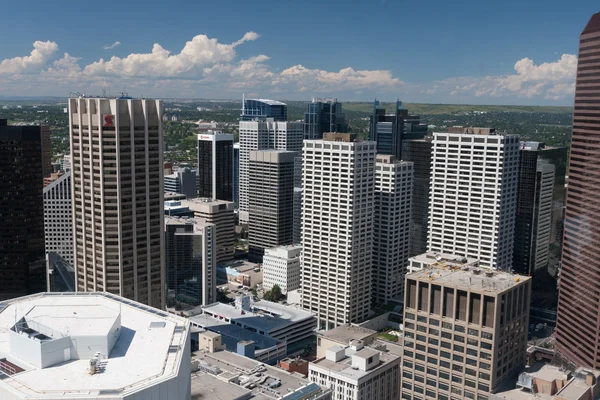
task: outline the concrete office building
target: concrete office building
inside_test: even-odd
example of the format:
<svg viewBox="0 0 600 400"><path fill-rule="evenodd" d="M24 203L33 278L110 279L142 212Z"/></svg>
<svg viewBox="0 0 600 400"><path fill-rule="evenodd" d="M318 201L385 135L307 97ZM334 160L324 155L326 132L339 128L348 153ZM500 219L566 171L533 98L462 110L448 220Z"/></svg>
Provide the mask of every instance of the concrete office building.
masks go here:
<svg viewBox="0 0 600 400"><path fill-rule="evenodd" d="M233 260L234 255L235 233L235 224L234 203L226 201L200 198L181 200L181 206L186 207L194 213L194 217L199 221L203 223L215 225L216 251L216 262L220 263Z"/></svg>
<svg viewBox="0 0 600 400"><path fill-rule="evenodd" d="M8 400L19 399L51 400L68 399L122 399L131 400L154 399L165 400L190 398L190 325L185 319L112 294L99 293L41 293L0 303L0 365L0 398Z"/></svg>
<svg viewBox="0 0 600 400"><path fill-rule="evenodd" d="M402 153L402 141L409 139L419 139L424 137L427 133L427 125L421 124L419 116L408 114L408 110L403 106L401 100L396 102L394 113L386 113L386 111L380 104L378 100L374 100L373 111L370 120L370 129L369 140L377 141L377 153L380 154L394 155L397 159L401 159Z"/></svg>
<svg viewBox="0 0 600 400"><path fill-rule="evenodd" d="M415 256L423 253L427 251L427 243L429 216L431 163L432 159L432 136L427 136L423 139L414 139L404 140L402 144L402 160L412 162L414 171L413 176L413 187L411 211L410 234L410 255Z"/></svg>
<svg viewBox="0 0 600 400"><path fill-rule="evenodd" d="M339 103L336 98L313 98L311 102L306 104L306 110L304 114L304 139L308 139L313 140L322 139L324 132L338 132L342 133L347 131L347 124L345 120L345 116L342 110L342 103Z"/></svg>
<svg viewBox="0 0 600 400"><path fill-rule="evenodd" d="M553 192L555 179L555 166L538 158L537 143L522 143L520 152L518 185L513 258L513 270L518 273L531 276L541 272L546 272L548 267L552 225Z"/></svg>
<svg viewBox="0 0 600 400"><path fill-rule="evenodd" d="M6 119L0 119L0 213L3 227L0 231L0 300L16 297L45 290L46 286L45 271L43 187L42 148L40 126L9 126Z"/></svg>
<svg viewBox="0 0 600 400"><path fill-rule="evenodd" d="M209 198L228 201L234 201L234 134L224 134L220 131L209 131L198 135L198 197Z"/></svg>
<svg viewBox="0 0 600 400"><path fill-rule="evenodd" d="M571 146L563 249L560 280L556 340L556 350L563 358L576 365L596 369L600 369L600 332L598 328L600 307L600 259L597 254L600 243L600 198L598 194L598 182L600 182L600 170L597 166L600 159L600 127L597 122L600 117L600 109L597 103L600 93L596 82L600 79L600 71L597 66L600 61L600 13L595 13L580 35L579 52L574 111L572 142Z"/></svg>
<svg viewBox="0 0 600 400"><path fill-rule="evenodd" d="M303 247L297 245L292 245L288 246L280 246L266 249L263 258L263 290L271 290L274 285L278 285L281 289L283 295L290 291L300 289L300 271L301 273L300 256Z"/></svg>
<svg viewBox="0 0 600 400"><path fill-rule="evenodd" d="M481 267L503 270L512 269L514 231L518 177L519 147L518 136L497 134L493 128L449 128L449 133L434 133L432 167L428 251L433 252L454 254L458 256L479 258Z"/></svg>
<svg viewBox="0 0 600 400"><path fill-rule="evenodd" d="M187 198L196 198L196 171L187 167L184 167L169 175L164 175L164 192L184 194Z"/></svg>
<svg viewBox="0 0 600 400"><path fill-rule="evenodd" d="M165 307L163 180L162 102L157 100L135 100L128 98L113 99L80 97L69 99L69 118L71 142L73 215L75 241L74 246L74 262L76 269L76 285L78 291L106 291L161 309Z"/></svg>
<svg viewBox="0 0 600 400"><path fill-rule="evenodd" d="M178 303L182 303L194 306L211 304L216 301L216 260L215 253L216 247L215 232L216 228L214 224L207 224L192 218L165 217L165 243L167 298L167 306L172 307Z"/></svg>
<svg viewBox="0 0 600 400"><path fill-rule="evenodd" d="M375 169L376 143L369 141L358 141L356 135L325 133L323 140L309 140L304 142L303 161L303 191L304 201L302 217L302 244L303 248L302 263L302 307L317 315L319 329L331 329L338 325L350 322L361 322L367 318L371 303L373 231L375 194Z"/></svg>
<svg viewBox="0 0 600 400"><path fill-rule="evenodd" d="M409 399L426 397L443 400L455 399L487 399L500 388L501 384L524 367L526 356L531 282L531 278L500 271L483 270L442 263L407 275L404 308L404 348L402 378L402 399Z"/></svg>
<svg viewBox="0 0 600 400"><path fill-rule="evenodd" d="M413 180L413 162L397 161L393 155L377 155L375 171L376 179L375 194L373 246L373 276L372 297L375 304L387 303L392 300L401 303L403 299L404 279L410 253L410 229Z"/></svg>
<svg viewBox="0 0 600 400"><path fill-rule="evenodd" d="M67 262L71 265L74 265L73 249L73 235L71 185L71 173L67 172L43 189L44 215L45 247L47 253L54 252L58 254Z"/></svg>
<svg viewBox="0 0 600 400"><path fill-rule="evenodd" d="M303 132L303 122L289 122L275 118L272 116L262 117L257 115L254 119L250 120L242 118L239 124L239 138L240 142L239 159L239 215L240 223L247 224L248 220L249 188L249 163L250 151L257 150L280 150L300 152L302 150ZM277 113L279 119L287 116L287 111ZM276 105L278 109L285 106Z"/></svg>
<svg viewBox="0 0 600 400"><path fill-rule="evenodd" d="M261 262L265 249L283 245L288 245L293 243L294 211L293 205L294 197L294 167L295 159L298 153L294 152L271 150L264 151L250 151L249 167L250 171L249 178L249 232L248 236L249 254L249 259L254 262Z"/></svg>

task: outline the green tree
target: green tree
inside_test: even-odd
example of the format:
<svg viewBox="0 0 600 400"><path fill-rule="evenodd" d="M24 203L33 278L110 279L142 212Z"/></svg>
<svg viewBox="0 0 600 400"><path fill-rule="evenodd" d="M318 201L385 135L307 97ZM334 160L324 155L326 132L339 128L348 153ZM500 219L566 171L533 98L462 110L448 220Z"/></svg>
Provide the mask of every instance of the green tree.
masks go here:
<svg viewBox="0 0 600 400"><path fill-rule="evenodd" d="M274 285L271 290L271 295L273 299L273 301L279 301L279 300L282 296L281 288L277 285Z"/></svg>

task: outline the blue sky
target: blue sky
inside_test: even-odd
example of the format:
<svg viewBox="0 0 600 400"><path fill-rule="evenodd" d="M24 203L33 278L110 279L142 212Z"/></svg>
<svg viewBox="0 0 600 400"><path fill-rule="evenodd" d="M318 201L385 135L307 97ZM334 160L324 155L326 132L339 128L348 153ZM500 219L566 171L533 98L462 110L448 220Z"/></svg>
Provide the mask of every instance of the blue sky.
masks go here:
<svg viewBox="0 0 600 400"><path fill-rule="evenodd" d="M115 93L126 87L130 94L158 97L237 98L244 92L248 95L284 99L308 99L313 96L334 95L341 100L402 99L409 102L497 104L572 104L578 37L590 16L600 10L598 0L578 0L574 2L539 0L488 2L468 0L459 1L354 0L350 1L283 0L125 1L80 2L44 0L13 2L4 5L0 36L0 96L68 95L70 91L100 92L104 86Z"/></svg>

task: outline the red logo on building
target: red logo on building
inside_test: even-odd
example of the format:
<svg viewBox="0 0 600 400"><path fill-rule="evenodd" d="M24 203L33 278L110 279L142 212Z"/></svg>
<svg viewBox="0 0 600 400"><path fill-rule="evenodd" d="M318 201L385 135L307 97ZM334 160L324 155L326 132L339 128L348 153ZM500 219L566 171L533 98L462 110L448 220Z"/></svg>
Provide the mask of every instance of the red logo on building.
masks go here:
<svg viewBox="0 0 600 400"><path fill-rule="evenodd" d="M114 115L105 115L104 118L104 125L105 127L109 127L114 126Z"/></svg>

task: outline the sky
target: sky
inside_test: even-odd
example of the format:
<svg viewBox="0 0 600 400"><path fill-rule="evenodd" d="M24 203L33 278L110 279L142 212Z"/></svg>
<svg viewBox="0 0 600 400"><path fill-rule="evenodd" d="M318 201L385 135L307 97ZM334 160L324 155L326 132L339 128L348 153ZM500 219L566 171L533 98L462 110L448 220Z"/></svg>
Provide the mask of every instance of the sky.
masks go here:
<svg viewBox="0 0 600 400"><path fill-rule="evenodd" d="M576 70L579 35L592 14L600 11L598 0L514 0L492 1L470 0L451 1L443 0L269 0L101 1L23 0L4 3L0 28L0 97L29 96L68 96L70 92L101 94L103 90L112 95L125 91L134 96L161 98L199 98L240 99L242 95L283 100L307 100L313 97L336 97L341 101L402 100L407 102L477 104L572 105Z"/></svg>

